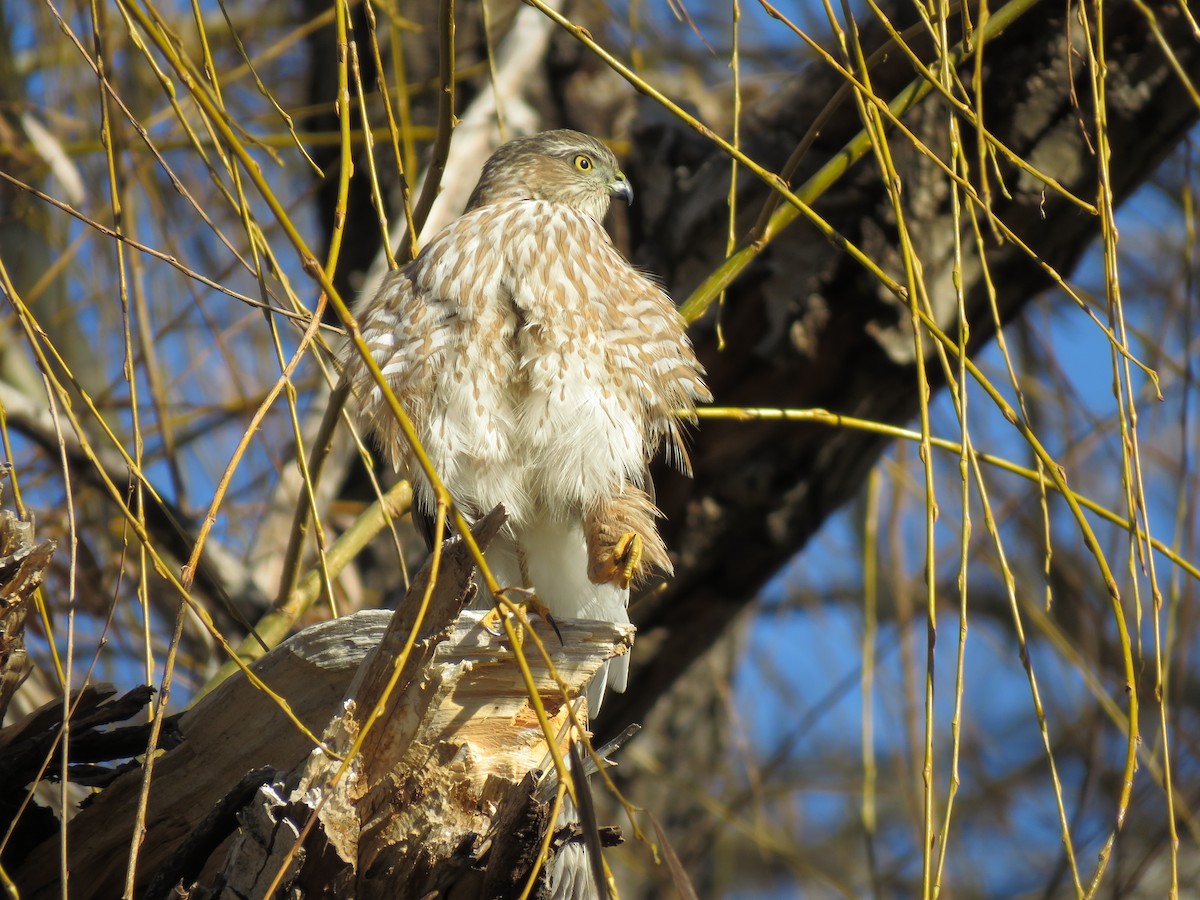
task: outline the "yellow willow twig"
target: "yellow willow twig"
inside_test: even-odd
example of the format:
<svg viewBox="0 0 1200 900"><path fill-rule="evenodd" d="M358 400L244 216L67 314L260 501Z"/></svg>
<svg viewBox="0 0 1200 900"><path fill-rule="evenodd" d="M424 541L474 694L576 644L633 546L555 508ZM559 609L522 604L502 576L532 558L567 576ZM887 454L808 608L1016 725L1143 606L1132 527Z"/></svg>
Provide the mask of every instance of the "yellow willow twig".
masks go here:
<svg viewBox="0 0 1200 900"><path fill-rule="evenodd" d="M957 371L953 371L944 350L939 347L939 360L945 373L960 426L962 449L959 456L961 526L957 577L959 630L956 644L954 708L951 718L951 760L942 825L938 838L939 846L933 880L933 893L940 896L955 804L960 783L960 763L963 708L966 678L965 673L966 647L969 624L968 609L969 553L972 524L970 504L970 470L974 460L968 421L969 399L965 366L960 358ZM951 215L954 236L951 280L954 286L958 326L958 344L965 348L969 343L969 331L963 275L962 209L963 191L955 184L951 190ZM948 92L955 80L955 74L948 64L950 2L942 0L937 5L936 31L941 64L937 80ZM952 169L965 180L969 179L969 170L963 153L958 119L950 115L947 119L947 141Z"/></svg>
<svg viewBox="0 0 1200 900"><path fill-rule="evenodd" d="M326 300L322 294L308 323L302 340L290 363L286 363L276 320L268 315L267 321L281 373L275 388L260 405L252 422L244 432L226 468L222 481L218 486L198 540L184 573L189 578L199 558L204 537L214 521L220 503L254 433L282 388L285 394L297 452L303 459L304 437L297 406L297 397L291 376L311 340L318 339L315 328L323 316ZM267 256L273 270L279 272L281 268L269 244L253 217L244 190L241 168L226 159L226 164L233 180L238 202L238 210L254 256L255 274L264 300L269 294L260 254ZM349 174L346 167L349 156L347 112L339 117L342 152L338 197L335 207L335 226L326 266L331 272L335 269L344 223ZM316 532L320 571L325 574L327 593L333 608L333 593L324 562L324 535L318 520ZM302 470L302 496L314 505L313 492L306 470ZM226 112L219 82L214 76L212 83L214 98L222 113ZM286 283L289 297L297 311L307 312ZM251 628L249 637L261 642L261 637ZM206 71L214 71L211 61L206 58ZM265 643L259 644L263 650L267 649Z"/></svg>
<svg viewBox="0 0 1200 900"><path fill-rule="evenodd" d="M199 204L171 168L162 154L150 138L148 129L133 114L121 99L111 84L50 0L45 0L53 16L88 65L95 71L105 93L118 107L171 181L172 185L190 205L200 220L204 222L231 254L249 273L258 274L215 223L204 207ZM149 54L138 30L134 28L123 7L119 7L128 28L132 42L145 57L162 86L181 125L189 139L188 145L197 151L198 158L203 162L215 186L227 203L236 208L236 203L229 189L217 175L215 168L204 152L203 143L178 105L174 86ZM209 119L201 117L212 144L229 170L228 162L213 131ZM154 35L162 37L157 23L143 16L142 23ZM50 200L55 205L74 215L80 215L58 201ZM270 256L269 247L263 246L262 250ZM217 290L228 293L224 287L216 286ZM298 302L292 297L293 305L299 306ZM158 255L158 251L146 251Z"/></svg>
<svg viewBox="0 0 1200 900"><path fill-rule="evenodd" d="M1021 421L1003 396L978 368L929 316L921 314L922 325L954 356L963 358L970 373L1045 465L1047 474L1065 499L1089 552L1095 560L1108 592L1112 614L1117 628L1128 698L1129 720L1126 738L1126 756L1115 817L1116 824L1100 854L1100 861L1089 888L1089 895L1094 896L1108 861L1117 830L1123 822L1129 807L1137 764L1137 751L1140 740L1138 713L1140 703L1137 690L1137 674L1134 662L1130 634L1121 600L1120 591L1104 553L1074 493L1067 486L1064 472L1045 448L1030 426ZM1134 531L1138 526L1135 520L1130 527Z"/></svg>
<svg viewBox="0 0 1200 900"><path fill-rule="evenodd" d="M317 512L317 482L312 477L307 467L300 466L301 488L301 503L306 504L313 518L318 572L322 578L325 595L328 599L331 615L336 617L338 613L332 581L326 558L327 540L325 530ZM292 428L295 451L298 460L303 460L306 454L304 430L297 404L297 391L290 375L283 363L284 353L277 323L274 318L268 317L268 325L276 351L277 361L284 372L283 383L286 393L289 417ZM326 306L326 298L322 294L314 314L314 321L318 321L323 317ZM301 351L305 348L299 347L294 360L299 361Z"/></svg>
<svg viewBox="0 0 1200 900"><path fill-rule="evenodd" d="M1070 833L1070 825L1063 796L1062 785L1054 755L1045 709L1028 644L1025 628L1016 590L1016 580L1010 568L992 509L978 454L971 450L969 459L983 513L985 527L994 544L1019 650L1019 658L1026 674L1043 748L1049 769L1064 850L1077 896L1083 893L1076 856ZM1044 623L1039 622L1044 633L1046 629ZM1120 725L1118 718L1113 719Z"/></svg>
<svg viewBox="0 0 1200 900"><path fill-rule="evenodd" d="M343 141L340 131L317 131L297 130L294 136L309 147L340 146ZM102 144L93 138L62 142L64 153L72 157L77 157L104 151ZM290 147L294 143L292 133L272 132L259 132L254 135L254 145L266 148ZM367 138L376 141L388 138L389 132L387 126L375 126L364 131L357 129L351 133L351 146L362 145ZM190 142L181 138L167 137L156 141L156 147L161 151L183 150L192 146ZM431 140L437 131L431 126L413 126L415 139ZM200 144L209 148L216 143L211 136L199 136Z"/></svg>
<svg viewBox="0 0 1200 900"><path fill-rule="evenodd" d="M335 21L337 45L337 92L335 104L341 134L338 184L333 213L334 220L324 270L331 280L336 270L347 216L350 177L353 172L353 157L350 143L352 114L349 91L349 13L345 0L337 0ZM287 383L289 409L302 484L299 505L307 507L302 524L292 532L287 548L289 554L295 549L294 568L285 568L278 600L287 595L295 586L302 547L301 540L311 520L315 539L318 570L322 576L332 615L338 614L326 558L327 539L317 507L316 484L317 480L303 463L307 455L303 431L296 408L295 390L288 378ZM325 299L323 295L313 319L322 319ZM274 326L271 322L272 333L275 337L278 355L282 356ZM297 362L304 346L296 354Z"/></svg>
<svg viewBox="0 0 1200 900"><path fill-rule="evenodd" d="M239 76L243 71L248 71L260 93L271 105L288 130L291 140L290 146L296 148L312 168L318 178L324 178L324 173L309 154L296 131L292 116L286 111L263 82L229 15L225 0L218 0L218 5L228 27L228 33L244 62L243 66L238 69Z"/></svg>
<svg viewBox="0 0 1200 900"><path fill-rule="evenodd" d="M191 554L184 568L184 584L190 587L207 537L216 521L217 513L232 480L235 471L259 426L285 386L289 385L294 371L307 352L310 344L316 334L320 319L319 311L310 321L292 357L283 368L279 377L259 405L239 440L214 491L214 496L204 517Z"/></svg>
<svg viewBox="0 0 1200 900"><path fill-rule="evenodd" d="M862 797L860 813L864 833L868 846L868 865L871 884L876 896L880 896L881 879L875 849L877 837L877 799L876 795L877 771L874 738L874 702L876 647L878 626L878 593L880 476L878 467L872 467L868 474L863 529L863 611L861 691L861 725Z"/></svg>
<svg viewBox="0 0 1200 900"><path fill-rule="evenodd" d="M308 835L315 826L322 811L361 750L368 735L382 716L405 669L424 622L440 570L444 542L435 541L431 555L427 583L403 647L392 661L392 670L387 683L362 723L357 735L329 781L318 802L309 813L298 838L288 850L264 896L272 897ZM434 534L442 534L445 527L447 506L439 501L436 512Z"/></svg>
<svg viewBox="0 0 1200 900"><path fill-rule="evenodd" d="M539 851L533 862L529 876L518 900L527 900L537 882L537 877L548 858L550 844L556 831L555 827L551 826L546 829L539 847ZM550 811L548 822L557 823L563 800L567 788L565 782L559 782Z"/></svg>
<svg viewBox="0 0 1200 900"><path fill-rule="evenodd" d="M889 103L881 99L818 44L764 0L759 0L771 15L783 22L847 81L841 90L858 89L864 101L869 103L925 157L963 191L971 203L968 210L981 209L998 238L1010 242L1043 270L1105 335L1116 351L1143 371L1158 389L1158 374L1136 359L1064 278L994 214L991 208L989 184L985 178L983 194L922 142L899 118L938 83L936 76L921 66L919 58L909 50L901 35L882 17L895 41L906 50L927 81L923 90L919 78ZM805 200L814 200L870 148L870 139L865 129L795 192ZM746 266L794 217L794 213L786 208L773 215L768 213L778 205L778 194L767 201L745 247L728 258L710 279L726 269L733 258L743 259ZM1077 197L1049 176L1030 166L1017 155L995 141L1006 158L1088 213L1099 215L1098 207ZM692 321L702 315L714 296L705 292L706 304L692 305L703 289L703 284L680 308L686 319ZM815 122L784 168L788 176L798 163L798 158L819 132ZM975 58L980 60L985 40L998 35L1006 25L998 29L983 27L974 35ZM980 116L947 92L946 97L979 131L983 128ZM959 44L952 53L943 54L946 63L965 60L966 45ZM839 99L836 95L821 116L826 116ZM991 145L984 138L980 139L981 154ZM728 280L736 277L744 265L739 264ZM984 17L981 26L991 20Z"/></svg>
<svg viewBox="0 0 1200 900"><path fill-rule="evenodd" d="M201 84L197 83L179 56L174 45L152 25L139 7L131 5L130 0L120 0L122 6L143 25L160 51L170 61L200 107L206 112L226 143L243 164L248 175L277 221L281 231L299 255L302 267L320 286L346 326L348 338L360 354L411 447L416 461L429 480L436 498L450 501L450 520L463 537L475 560L482 568L489 587L499 588L489 570L464 518L453 504L449 494L420 443L411 422L380 370L363 338L356 321L327 273L319 263L263 175L261 169L220 112L219 107Z"/></svg>
<svg viewBox="0 0 1200 900"><path fill-rule="evenodd" d="M1128 360L1112 351L1113 387L1118 406L1121 437L1123 480L1129 517L1135 524L1130 530L1129 574L1133 595L1140 656L1143 606L1136 566L1137 559L1147 569L1154 602L1154 636L1156 664L1161 666L1161 638L1158 613L1161 603L1153 555L1145 551L1140 533L1150 534L1150 514L1145 495L1137 423L1137 409ZM1105 55L1105 17L1102 3L1095 2L1095 32L1088 29L1087 4L1080 4L1089 70L1092 77L1098 174L1098 203L1101 213L1106 296L1110 326L1119 337L1121 346L1128 346L1120 286L1117 247L1118 238L1110 168L1111 151L1107 118L1107 65ZM1171 896L1178 896L1178 836L1175 828L1173 788L1170 776L1169 746L1164 744L1163 755L1167 807L1171 812L1168 825L1171 874ZM1089 898L1096 896L1124 819L1124 807L1119 805L1115 823L1099 854L1099 861L1087 894ZM1138 735L1133 727L1128 733L1129 754L1135 754ZM1122 799L1132 788L1133 769L1128 766ZM1160 701L1159 712L1164 730L1168 711L1165 703ZM1137 696L1136 684L1130 682L1131 696ZM1135 526L1140 511L1142 530Z"/></svg>
<svg viewBox="0 0 1200 900"><path fill-rule="evenodd" d="M377 75L377 81L388 123L386 133L390 140L397 171L403 213L410 238L404 255L409 259L416 255L416 231L412 216L412 196L406 173L410 171L402 145L409 146L416 135L412 124L402 125L397 122L379 46L376 17L371 0L365 0L364 6L370 37L370 44ZM391 243L391 235L385 230L383 240L383 245L390 267L396 267L397 262ZM396 29L392 35L392 53L402 57L402 48L396 45L402 44L403 36ZM397 92L403 116L407 101L407 85L400 83ZM422 129L428 132L427 137L432 137L435 132L431 129ZM364 106L364 132L366 127Z"/></svg>
<svg viewBox="0 0 1200 900"><path fill-rule="evenodd" d="M743 421L786 421L805 422L863 431L916 442L920 441L920 432L875 421L834 413L821 408L798 409L737 407L701 407L695 411L699 419ZM1099 503L1070 489L1063 491L1057 483L1035 469L1022 466L1005 458L982 452L974 451L977 458L983 463L1034 482L1044 482L1047 488L1063 495L1069 494L1079 505L1121 529L1127 530L1138 526ZM1141 537L1163 556L1194 579L1200 582L1200 569L1158 539L1140 532ZM963 451L960 443L931 435L930 443L933 448L959 454Z"/></svg>
<svg viewBox="0 0 1200 900"><path fill-rule="evenodd" d="M350 310L333 283L329 272L321 266L263 175L261 169L235 131L223 109L204 85L194 77L191 67L179 54L178 48L132 0L118 0L122 10L140 23L159 51L169 63L232 153L237 157L277 222L281 231L297 252L304 270L315 280L345 324L349 341L359 353L412 451L413 458L427 478L437 502L446 506L448 519L453 523L481 572L482 579L499 606L513 611L514 605L505 597L470 530L469 526L431 462L410 420L373 357ZM556 769L565 781L570 777L560 750L554 741L554 733L518 637L509 618L505 616L502 621L533 710L548 744ZM444 98L439 134L448 143L453 121L453 0L443 0L441 34L443 60L442 67ZM223 648L235 657L225 638L215 634ZM252 683L262 684L253 673L249 673ZM190 594L179 584L179 590L190 599ZM434 184L439 179L431 169Z"/></svg>
<svg viewBox="0 0 1200 900"><path fill-rule="evenodd" d="M338 115L340 142L339 170L333 220L325 266L325 270L332 279L337 267L344 231L348 205L349 183L353 170L353 160L351 144L351 116L348 67L348 13L345 0L335 0L336 13L337 81L335 108Z"/></svg>
<svg viewBox="0 0 1200 900"><path fill-rule="evenodd" d="M428 581L410 630L403 647L393 662L393 670L383 691L363 723L349 751L331 780L330 787L335 788L348 770L352 760L359 754L367 736L381 718L419 636L437 580L440 569L444 542L435 542L431 555ZM436 513L434 534L442 534L445 527L447 507L439 502Z"/></svg>
<svg viewBox="0 0 1200 900"><path fill-rule="evenodd" d="M263 655L262 645L254 638L256 634L269 647L273 647L283 640L296 622L320 597L326 578L334 579L388 523L408 512L412 498L411 486L406 480L393 486L388 492L369 506L338 538L330 547L326 555L327 567L326 571L310 571L284 599L254 623L253 634L244 638L235 653L247 665ZM222 665L215 675L198 691L192 701L193 705L239 669L230 661Z"/></svg>
<svg viewBox="0 0 1200 900"><path fill-rule="evenodd" d="M847 0L841 2L846 25L844 31L827 0L823 5L847 63L857 67L863 88L854 92L855 102L892 207L904 270L914 349L920 428L920 449L925 491L925 540L924 569L927 643L924 695L924 731L922 777L922 897L929 898L932 892L934 841L934 740L935 734L934 673L937 620L936 539L935 524L938 509L933 457L930 449L929 386L925 365L924 336L918 322L919 307L930 306L900 194L901 180L895 167L884 123L878 109L865 99L875 94L855 21Z"/></svg>
<svg viewBox="0 0 1200 900"><path fill-rule="evenodd" d="M363 84L358 51L358 39L352 39L349 43L349 67L354 79L355 93L360 121L360 129L363 136L363 147L366 158L365 165L371 188L371 200L381 235L381 243L389 268L396 268L396 261L390 245L389 226L375 159L374 140L371 132L365 90ZM390 121L391 112L389 107L388 112Z"/></svg>
<svg viewBox="0 0 1200 900"><path fill-rule="evenodd" d="M739 0L732 0L731 45L730 67L733 75L733 86L732 145L736 148L740 147L740 141L742 106L739 50L741 14ZM738 161L734 158L730 163L730 177L727 203L728 209L728 222L725 253L726 257L732 254L737 245L737 234L736 225L737 217ZM725 348L725 339L722 321L727 292L723 290L719 295L716 328L717 345L719 352ZM779 197L774 192L771 197Z"/></svg>
<svg viewBox="0 0 1200 900"><path fill-rule="evenodd" d="M920 441L919 432L882 423L835 414L822 409L723 408L707 407L697 411L699 417L737 421L794 421L848 428L914 441ZM1045 482L1046 486L1121 529L1128 530L1139 526L1087 497L1067 489L1041 472L989 454L972 451L971 457L976 468L974 478L984 502L985 523L994 541L998 541L993 518L986 497L983 480L976 464L983 463L1034 482ZM1039 613L1038 624L1056 646L1075 661L1091 691L1097 698L1113 723L1122 730L1136 729L1137 706L1133 705L1129 715L1122 715L1108 695L1103 685L1081 668L1077 653L1068 640L1057 635L1055 624ZM1190 577L1200 581L1200 569L1158 539L1142 534L1142 539ZM1022 647L1025 640L1011 574L1002 558L1002 568ZM961 444L932 436L930 445L941 450L961 454ZM1148 748L1141 748L1142 759L1162 787L1165 778L1152 759ZM1037 705L1041 708L1040 693L1026 653L1021 656ZM1039 714L1039 724L1046 749L1049 739L1043 718ZM1182 809L1191 828L1198 828L1185 805ZM996 546L1003 558L1002 546Z"/></svg>
<svg viewBox="0 0 1200 900"><path fill-rule="evenodd" d="M807 45L814 54L844 79L844 83L814 121L779 174L789 183L805 154L846 96L856 88L864 91L863 99L875 106L892 126L900 130L916 149L950 178L960 184L974 202L990 209L990 197L986 180L982 196L904 125L899 116L910 107L897 108L895 99L889 103L864 88L864 84L845 66L841 64L820 44L765 0L758 0L769 15L781 22ZM1073 204L1092 214L1098 214L1095 206L1074 195L1053 178L1037 169L983 128L980 114L953 96L927 68L908 46L906 38L925 30L925 22L919 22L899 33L879 10L882 24L894 43L904 50L914 66L951 105L952 110L977 127L982 151L997 150L1016 167L1022 169ZM746 242L751 243L772 228L772 218L782 198L773 193L764 203L758 219ZM885 59L892 48L886 44L866 59L868 70ZM833 157L825 168L834 167L839 175L844 169L840 154ZM942 58L947 67L958 48L952 48ZM974 47L975 58L979 60L983 42L981 38ZM971 46L964 42L963 60ZM803 187L796 192L806 197Z"/></svg>
<svg viewBox="0 0 1200 900"><path fill-rule="evenodd" d="M558 673L548 650L536 631L530 624L524 610L518 606L508 606L516 617L523 633L532 641L540 656L547 667L548 673L554 680L565 705L569 725L597 767L597 772L607 789L622 807L630 823L635 840L649 843L636 819L638 808L628 801L607 772L608 767L595 749L585 725L578 717L566 684ZM574 790L572 782L571 795L574 800Z"/></svg>
<svg viewBox="0 0 1200 900"><path fill-rule="evenodd" d="M0 171L0 179L65 213L103 236L119 241L174 268L186 277L195 281L212 290L223 294L248 306L268 311L304 324L308 322L311 314L294 312L235 291L207 277L179 261L177 257L152 247L88 217L68 204L41 191L4 171ZM253 267L246 263L247 270L253 272ZM330 330L338 330L330 326L321 326Z"/></svg>
<svg viewBox="0 0 1200 900"><path fill-rule="evenodd" d="M149 794L152 782L154 765L157 754L159 737L169 703L175 664L186 618L187 604L180 603L164 663L164 670L150 731L142 764L142 775L131 836L124 889L122 900L134 900L138 855L146 833L145 823L148 810ZM62 881L65 889L66 878Z"/></svg>
<svg viewBox="0 0 1200 900"><path fill-rule="evenodd" d="M1114 702L1110 688L1090 669L1079 648L1078 637L1064 633L1061 623L1050 617L1041 605L1026 602L1027 612L1036 624L1041 634L1058 653L1081 675L1087 688L1101 710L1116 727L1124 732L1128 727L1128 720ZM1164 771L1155 761L1153 748L1147 744L1139 747L1141 761L1156 785L1165 792ZM1181 820L1186 823L1193 842L1200 844L1200 822L1183 798L1176 797L1176 808Z"/></svg>
<svg viewBox="0 0 1200 900"><path fill-rule="evenodd" d="M1078 208L1093 215L1099 214L1096 206L1073 193L1052 176L1029 163L1025 158L1010 148L984 127L981 115L968 104L954 95L951 90L952 79L951 64L957 47L949 47L948 36L943 31L938 38L941 52L938 57L945 75L933 72L910 47L875 0L866 0L877 21L917 71L955 112L971 125L982 138L982 147L998 151L1007 162L1029 175ZM980 19L984 28L975 38L974 57L979 58L983 43L996 36L986 29L986 20ZM963 44L964 53L956 62L965 61L970 50Z"/></svg>
<svg viewBox="0 0 1200 900"><path fill-rule="evenodd" d="M1176 76L1185 89L1196 106L1200 108L1200 92L1189 76L1163 33L1157 17L1152 9L1142 0L1133 0L1134 4L1147 20L1147 25ZM1180 3L1186 13L1188 3Z"/></svg>
<svg viewBox="0 0 1200 900"><path fill-rule="evenodd" d="M238 214L254 256L253 265L245 259L203 208L196 206L200 218L246 270L257 279L264 303L273 294L262 271L260 255L267 258L273 271L279 273L287 299L295 312L305 311L303 305L293 293L269 242L257 225L244 193L241 173L225 151L216 132L211 112L200 117L201 124L233 185L229 188L203 150L205 143L192 129L190 119L185 118L177 99L174 86L151 55L126 10L120 7L133 42L152 68L171 102L170 106L222 198ZM182 59L189 76L184 79L194 95L197 85L211 84L212 98L217 113L259 148L266 150L273 160L280 161L271 149L247 133L237 120L227 115L215 64L210 51L202 13L193 2L193 8L204 61L203 71L197 70L187 58ZM121 106L158 161L169 174L176 189L196 205L150 139L148 127L135 120L130 112ZM170 29L155 6L147 7L147 18L139 21L143 28L151 29L152 36L170 35ZM255 74L259 89L291 125L291 121ZM117 95L106 80L105 85L115 100ZM246 52L238 42L244 58Z"/></svg>
<svg viewBox="0 0 1200 900"><path fill-rule="evenodd" d="M291 376L316 335L324 302L319 300L316 313L309 320L301 340L290 362L284 363L273 319L268 316L282 373L259 405L249 424L244 430L219 481L188 560L182 570L183 584L190 589L207 536L215 523L218 511L250 442L281 391L287 391L296 439L302 443L302 436L295 410L294 389L291 384ZM267 287L258 248L267 246L253 220L250 205L245 195L240 169L222 154L233 181L237 209L253 254L255 275L265 302ZM216 76L216 68L210 52L202 14L194 0L193 8L204 56L204 69L209 75L214 100L222 114L226 113L220 82ZM331 244L329 270L336 264L337 248L340 244L340 231L336 229ZM348 176L343 171L343 187L347 190ZM259 82L260 90L266 92L266 87Z"/></svg>
<svg viewBox="0 0 1200 900"><path fill-rule="evenodd" d="M212 145L227 172L233 174L229 161L217 140L208 117L200 116L200 122L210 139L206 145L192 126L191 117L182 109L174 86L152 55L124 8L119 3L117 9L121 14L132 44L138 49L158 80L179 125L187 136L189 145L210 176L210 181L229 206L239 208L235 197L218 173L217 168L203 148ZM107 78L101 78L101 84L137 131L156 160L170 178L173 187L190 203L197 215L209 228L217 238L248 271L255 275L254 270L203 207L191 195L150 138L147 126L141 123L120 99L115 88ZM142 20L143 27L160 36L169 29L158 15L158 10L151 6L148 15ZM87 63L96 69L96 62L90 58L60 17L60 25L75 43ZM218 91L216 98L218 107L223 109ZM206 43L202 25L200 31L202 42ZM192 76L198 80L203 76L193 72Z"/></svg>
<svg viewBox="0 0 1200 900"><path fill-rule="evenodd" d="M675 770L667 769L659 757L639 753L636 746L629 751L629 757L635 757L639 768L639 774L651 776L658 783L665 784L676 791L688 791L689 798L713 821L719 823L728 830L742 836L767 858L777 858L786 862L793 871L805 871L813 869L812 860L805 857L803 849L797 847L785 830L777 826L764 828L749 818L744 804L733 804L719 799L707 790L696 790L697 784L695 778L684 781ZM850 879L859 873L846 871L840 881L828 871L820 871L819 878L834 885L833 895L845 897L858 897L860 893Z"/></svg>
<svg viewBox="0 0 1200 900"><path fill-rule="evenodd" d="M431 160L425 171L425 180L420 194L414 206L412 217L414 231L409 236L410 246L414 247L440 189L441 180L448 158L452 133L456 123L455 108L455 25L454 0L441 0L439 16L439 73L440 87L437 132L432 149Z"/></svg>
<svg viewBox="0 0 1200 900"><path fill-rule="evenodd" d="M134 443L133 464L139 471L143 465L144 442L141 429L138 381L135 370L133 329L130 313L129 259L123 242L114 243L118 294L122 314L123 374L128 385L130 420ZM101 91L101 139L105 152L110 210L114 231L124 232L126 220L135 229L138 218L135 210L126 211L123 206L117 159L124 151L123 134L119 139L113 127L112 100L106 92ZM144 296L135 277L134 286L141 348L152 393L159 416L165 454L171 461L173 445L172 433L166 417L163 389L150 345L148 313ZM139 546L136 594L142 617L144 675L146 684L152 683L154 671L147 558L143 547ZM107 8L93 0L90 9L92 44L98 76L102 83L108 79L104 39L107 29ZM145 525L145 494L141 484L133 482L134 513ZM168 463L175 489L180 490L183 480L176 464ZM131 848L131 867L136 863L135 843ZM142 787L148 789L148 774ZM141 827L141 819L135 821L135 827Z"/></svg>

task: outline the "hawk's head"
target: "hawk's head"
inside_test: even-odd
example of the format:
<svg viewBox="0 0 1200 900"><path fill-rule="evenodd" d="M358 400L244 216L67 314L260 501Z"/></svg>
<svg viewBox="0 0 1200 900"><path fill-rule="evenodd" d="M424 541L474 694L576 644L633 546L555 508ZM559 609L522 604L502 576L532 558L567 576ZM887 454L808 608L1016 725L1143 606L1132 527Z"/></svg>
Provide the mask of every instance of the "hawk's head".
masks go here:
<svg viewBox="0 0 1200 900"><path fill-rule="evenodd" d="M488 160L468 203L468 209L513 199L535 199L565 204L599 221L603 221L613 196L632 203L632 190L613 153L597 139L577 131L561 129L519 138L504 144Z"/></svg>

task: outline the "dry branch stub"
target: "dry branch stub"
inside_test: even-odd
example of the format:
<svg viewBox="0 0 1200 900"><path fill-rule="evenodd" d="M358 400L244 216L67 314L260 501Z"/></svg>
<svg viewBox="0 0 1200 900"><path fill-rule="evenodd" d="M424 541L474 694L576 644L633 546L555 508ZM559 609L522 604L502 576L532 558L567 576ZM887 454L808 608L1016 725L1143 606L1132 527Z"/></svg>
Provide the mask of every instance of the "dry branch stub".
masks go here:
<svg viewBox="0 0 1200 900"><path fill-rule="evenodd" d="M31 669L24 645L24 627L30 605L56 547L55 540L35 544L33 523L19 519L11 510L0 510L0 721L4 716L13 695Z"/></svg>
<svg viewBox="0 0 1200 900"><path fill-rule="evenodd" d="M432 593L422 639L414 646L383 713L341 781L335 779L341 764L323 751L314 750L290 798L316 810L323 837L353 871L356 897L421 896L436 889L446 896L478 896L490 857L505 857L529 867L537 853L505 846L514 840L537 847L549 812L532 798L535 775L549 766L549 749L510 645L485 627L484 610L469 610L453 617L474 593L467 548L455 543L444 554L442 572ZM583 716L582 689L608 658L629 649L633 629L607 622L559 622L562 637L538 619L534 625L581 721ZM372 657L364 662L343 706L343 714L326 731L325 738L337 755L346 755L384 692L427 581L420 576ZM554 675L529 642L526 656L537 690L564 753L570 730L570 712ZM492 887L505 882L518 892L529 871L498 873L493 868L486 872ZM476 527L482 545L499 528L499 519L487 518ZM508 831L497 826L518 819L537 822L539 827Z"/></svg>

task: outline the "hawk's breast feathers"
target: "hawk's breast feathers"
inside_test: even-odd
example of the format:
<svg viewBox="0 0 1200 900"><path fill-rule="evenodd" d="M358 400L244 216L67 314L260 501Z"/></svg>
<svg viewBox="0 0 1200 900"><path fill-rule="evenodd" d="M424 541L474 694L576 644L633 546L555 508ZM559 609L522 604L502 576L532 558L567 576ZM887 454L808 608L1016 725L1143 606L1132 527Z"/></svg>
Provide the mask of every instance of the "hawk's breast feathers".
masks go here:
<svg viewBox="0 0 1200 900"><path fill-rule="evenodd" d="M678 418L709 397L676 309L665 293L626 262L599 223L567 206L542 200L510 200L474 209L441 231L407 267L390 274L376 297L358 309L360 327L368 347L413 423L430 459L465 510L477 515L504 501L515 525L560 509L589 508L627 483L643 485L646 463L664 441L675 464L687 467ZM352 354L348 372L363 415L396 465L405 464L409 449L366 366Z"/></svg>

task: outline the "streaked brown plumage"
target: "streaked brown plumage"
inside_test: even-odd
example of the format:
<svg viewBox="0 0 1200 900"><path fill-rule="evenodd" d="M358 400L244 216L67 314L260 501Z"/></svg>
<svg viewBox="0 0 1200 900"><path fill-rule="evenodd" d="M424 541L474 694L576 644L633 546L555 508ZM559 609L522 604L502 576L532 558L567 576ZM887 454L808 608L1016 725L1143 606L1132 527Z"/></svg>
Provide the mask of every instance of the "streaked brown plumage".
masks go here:
<svg viewBox="0 0 1200 900"><path fill-rule="evenodd" d="M368 347L413 423L435 467L466 516L480 515L503 501L510 514L506 541L489 552L489 562L502 585L532 587L554 616L627 621L626 535L639 534L642 552L639 574L649 566L669 572L669 561L655 525L646 465L664 443L670 460L687 471L679 418L710 398L678 313L666 294L624 260L601 225L613 195L631 200L630 188L610 150L590 136L562 129L515 140L501 147L488 161L463 216L436 235L413 262L388 276L377 294L355 312ZM363 418L393 465L408 470L410 450L363 361L352 353L345 364ZM414 472L415 501L427 512L435 507L428 483ZM627 659L614 660L607 678L613 689L624 690ZM600 677L592 701L593 712L605 687Z"/></svg>

